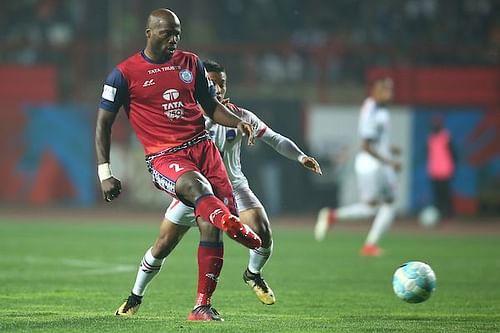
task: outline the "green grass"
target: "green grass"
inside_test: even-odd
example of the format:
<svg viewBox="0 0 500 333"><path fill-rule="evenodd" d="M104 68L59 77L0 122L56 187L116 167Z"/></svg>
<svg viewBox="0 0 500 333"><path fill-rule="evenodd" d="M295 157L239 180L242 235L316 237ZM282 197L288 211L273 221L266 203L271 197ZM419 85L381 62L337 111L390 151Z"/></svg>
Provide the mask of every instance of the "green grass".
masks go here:
<svg viewBox="0 0 500 333"><path fill-rule="evenodd" d="M391 233L382 241L387 254L380 258L362 258L357 254L365 233L341 231L332 232L324 243L315 243L310 229L274 228L275 252L264 273L276 293L277 303L272 306L262 306L240 278L247 261L247 251L226 239L226 256L219 286L214 298L214 304L226 321L222 323L186 322L186 317L193 304L196 288L196 253L198 233L193 229L168 259L161 272L150 286L138 316L131 318L115 318L112 313L130 290L140 258L157 234L157 227L149 224L107 224L103 221L69 220L65 223L52 223L47 219L21 223L0 218L0 332L256 332L500 332L500 235L462 235ZM421 304L407 304L394 297L391 284L392 274L398 265L409 260L421 260L429 263L437 274L437 290L430 300Z"/></svg>

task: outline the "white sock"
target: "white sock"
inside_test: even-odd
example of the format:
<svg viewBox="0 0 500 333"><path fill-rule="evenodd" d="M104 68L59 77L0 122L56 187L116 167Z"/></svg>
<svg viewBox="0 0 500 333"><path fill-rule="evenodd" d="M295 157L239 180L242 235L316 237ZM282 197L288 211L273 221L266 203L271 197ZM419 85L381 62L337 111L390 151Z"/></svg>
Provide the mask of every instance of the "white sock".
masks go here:
<svg viewBox="0 0 500 333"><path fill-rule="evenodd" d="M249 250L249 259L248 270L252 273L256 273L254 274L260 273L263 267L269 259L272 253L273 248L273 244L272 242L269 248L260 247L256 249Z"/></svg>
<svg viewBox="0 0 500 333"><path fill-rule="evenodd" d="M146 288L154 276L158 274L165 259L158 259L153 256L150 248L145 254L141 262L132 291L132 293L138 296L143 296Z"/></svg>
<svg viewBox="0 0 500 333"><path fill-rule="evenodd" d="M395 207L391 204L383 204L380 208L375 218L366 240L364 244L368 244L372 245L377 244L382 234L386 232L389 228L393 221L395 216Z"/></svg>
<svg viewBox="0 0 500 333"><path fill-rule="evenodd" d="M367 219L375 215L377 211L378 207L369 205L365 203L357 203L351 205L340 207L335 210L335 218L339 220Z"/></svg>

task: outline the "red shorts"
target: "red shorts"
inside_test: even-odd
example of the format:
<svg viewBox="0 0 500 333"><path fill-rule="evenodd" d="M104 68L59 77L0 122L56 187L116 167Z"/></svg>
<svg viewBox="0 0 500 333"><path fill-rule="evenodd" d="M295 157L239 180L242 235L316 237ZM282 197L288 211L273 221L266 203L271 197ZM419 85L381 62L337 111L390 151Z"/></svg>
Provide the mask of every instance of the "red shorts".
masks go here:
<svg viewBox="0 0 500 333"><path fill-rule="evenodd" d="M175 189L175 185L178 178L187 171L198 171L207 178L211 185L214 193L229 209L233 215L237 213L232 187L227 175L226 169L223 163L220 153L212 140L206 138L192 145L188 145L179 149L175 149L157 154L146 158L149 170L152 175L152 179L156 187L164 191L188 205L192 207L191 203L186 202L177 196Z"/></svg>

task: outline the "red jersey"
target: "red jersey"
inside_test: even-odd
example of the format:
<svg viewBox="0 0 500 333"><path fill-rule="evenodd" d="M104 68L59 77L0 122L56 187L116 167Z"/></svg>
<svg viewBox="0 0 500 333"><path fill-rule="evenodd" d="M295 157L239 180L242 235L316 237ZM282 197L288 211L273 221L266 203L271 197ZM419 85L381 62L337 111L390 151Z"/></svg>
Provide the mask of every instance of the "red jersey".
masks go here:
<svg viewBox="0 0 500 333"><path fill-rule="evenodd" d="M112 112L117 112L122 105L126 112L132 127L143 146L146 156L173 147L178 146L204 132L205 128L203 114L200 104L204 106L206 113L211 114L215 107L214 97L215 91L212 84L206 77L203 65L199 58L194 54L186 51L176 50L170 59L161 63L156 63L150 59L142 52L136 54L117 65L109 75L105 82L100 105L102 109Z"/></svg>

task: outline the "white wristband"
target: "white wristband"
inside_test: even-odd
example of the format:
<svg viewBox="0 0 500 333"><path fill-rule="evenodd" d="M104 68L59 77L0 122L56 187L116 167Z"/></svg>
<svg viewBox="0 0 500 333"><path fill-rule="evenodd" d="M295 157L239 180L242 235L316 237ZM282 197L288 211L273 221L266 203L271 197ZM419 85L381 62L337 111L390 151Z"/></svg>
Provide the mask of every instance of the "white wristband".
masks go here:
<svg viewBox="0 0 500 333"><path fill-rule="evenodd" d="M100 182L101 182L112 177L113 177L113 175L109 163L103 163L98 165L98 175Z"/></svg>
<svg viewBox="0 0 500 333"><path fill-rule="evenodd" d="M299 162L299 163L303 163L303 160L308 156L304 154L300 154L302 155L299 155L297 159Z"/></svg>

